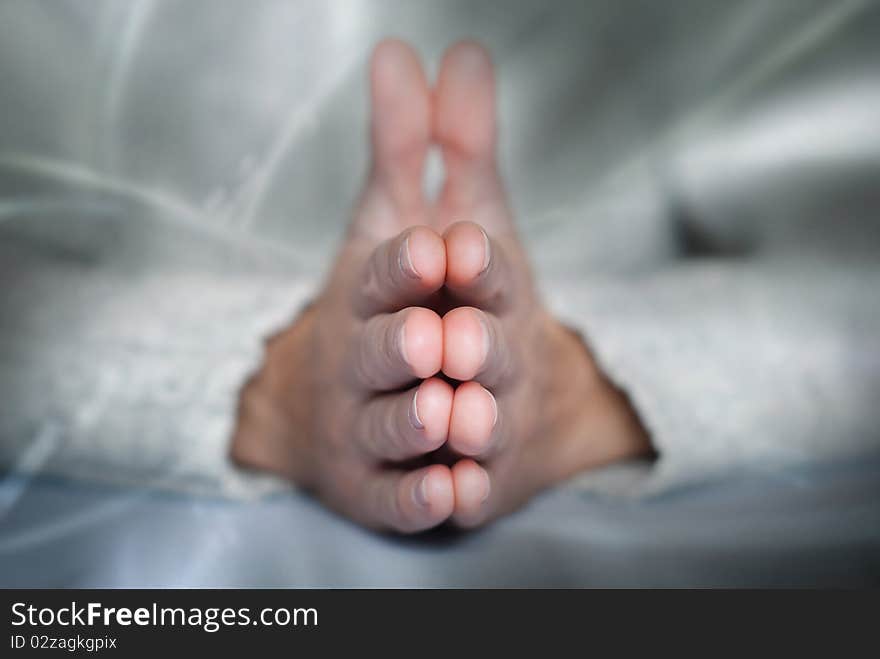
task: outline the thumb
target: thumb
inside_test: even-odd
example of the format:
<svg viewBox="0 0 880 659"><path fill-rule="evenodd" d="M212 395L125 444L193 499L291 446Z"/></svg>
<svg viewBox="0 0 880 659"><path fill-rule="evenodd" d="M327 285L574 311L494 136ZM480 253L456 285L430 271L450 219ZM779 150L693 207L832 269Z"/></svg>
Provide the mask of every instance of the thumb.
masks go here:
<svg viewBox="0 0 880 659"><path fill-rule="evenodd" d="M395 39L386 39L378 44L372 54L369 73L371 109L370 131L371 145L371 162L369 175L355 227L380 239L391 236L406 226L427 223L427 210L422 188L423 169L431 137L431 114L430 92L419 57L410 45Z"/></svg>
<svg viewBox="0 0 880 659"><path fill-rule="evenodd" d="M447 179L438 201L438 214L443 227L457 220L468 220L477 222L492 232L512 229L504 191L498 172L496 159L497 129L494 70L489 54L481 45L470 41L462 41L449 48L442 59L435 91L433 137L442 150Z"/></svg>

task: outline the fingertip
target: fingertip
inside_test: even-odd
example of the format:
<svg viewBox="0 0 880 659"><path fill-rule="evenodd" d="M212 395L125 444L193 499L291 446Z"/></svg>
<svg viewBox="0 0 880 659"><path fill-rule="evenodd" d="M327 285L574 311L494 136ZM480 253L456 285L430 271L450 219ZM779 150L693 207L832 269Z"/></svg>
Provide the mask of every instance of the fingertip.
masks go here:
<svg viewBox="0 0 880 659"><path fill-rule="evenodd" d="M484 509L491 492L491 480L487 470L470 458L466 458L457 462L451 469L455 496L455 508L452 517L457 525L466 527L477 525L485 518Z"/></svg>
<svg viewBox="0 0 880 659"><path fill-rule="evenodd" d="M476 41L466 40L454 44L445 52L441 62L436 88L435 132L440 142L466 157L489 157L494 151L495 138L494 69L489 52Z"/></svg>
<svg viewBox="0 0 880 659"><path fill-rule="evenodd" d="M468 75L472 77L484 77L493 75L493 63L489 51L478 41L471 39L464 39L453 44L444 52L443 62L453 68L454 72L460 75Z"/></svg>
<svg viewBox="0 0 880 659"><path fill-rule="evenodd" d="M414 426L418 429L419 424L428 443L426 450L435 450L447 441L454 392L451 386L446 382L438 378L431 378L422 382L414 394L412 407L414 416Z"/></svg>
<svg viewBox="0 0 880 659"><path fill-rule="evenodd" d="M478 224L468 221L459 221L450 226L444 233L445 248L447 263L446 279L449 285L456 288L463 288L469 286L483 273L488 269L492 255L491 242L485 230Z"/></svg>
<svg viewBox="0 0 880 659"><path fill-rule="evenodd" d="M437 232L426 226L417 226L409 229L401 247L400 260L401 266L405 273L420 280L423 287L428 291L432 292L438 290L443 284L446 278L447 261L445 241Z"/></svg>
<svg viewBox="0 0 880 659"><path fill-rule="evenodd" d="M424 77L420 62L419 56L410 44L396 37L387 37L378 42L372 52L370 59L370 73L374 91L380 95L384 93L391 93L401 90L400 82L411 82L414 76L416 82L424 82Z"/></svg>
<svg viewBox="0 0 880 659"><path fill-rule="evenodd" d="M425 308L413 307L407 312L402 331L401 349L403 358L411 369L414 376L421 379L429 378L439 372L442 365L443 343L443 328L441 318L434 312Z"/></svg>
<svg viewBox="0 0 880 659"><path fill-rule="evenodd" d="M442 337L443 341L442 368L443 373L451 378L462 381L472 380L479 372L486 360L490 346L488 328L481 311L471 307L459 307L448 312L442 320Z"/></svg>
<svg viewBox="0 0 880 659"><path fill-rule="evenodd" d="M392 530L402 533L415 533L431 528L447 520L454 510L455 504L454 486L450 469L443 465L433 465L403 474L390 477L395 484L392 495L395 499L390 504L386 503L383 496L379 498L378 521L374 522L375 526ZM379 483L388 483L387 479Z"/></svg>
<svg viewBox="0 0 880 659"><path fill-rule="evenodd" d="M431 136L431 105L430 90L419 55L410 45L396 38L389 38L382 41L374 48L370 62L371 126L374 166L386 176L392 191L413 203L418 199L405 192L419 178Z"/></svg>
<svg viewBox="0 0 880 659"><path fill-rule="evenodd" d="M485 455L491 447L494 429L498 422L499 415L497 402L491 392L475 382L466 382L457 388L454 396L450 421L448 442L455 451L466 456L478 456Z"/></svg>
<svg viewBox="0 0 880 659"><path fill-rule="evenodd" d="M453 512L455 505L455 496L453 479L451 470L444 465L437 464L424 468L413 490L413 499L419 509L425 512L432 525L438 524L448 518Z"/></svg>

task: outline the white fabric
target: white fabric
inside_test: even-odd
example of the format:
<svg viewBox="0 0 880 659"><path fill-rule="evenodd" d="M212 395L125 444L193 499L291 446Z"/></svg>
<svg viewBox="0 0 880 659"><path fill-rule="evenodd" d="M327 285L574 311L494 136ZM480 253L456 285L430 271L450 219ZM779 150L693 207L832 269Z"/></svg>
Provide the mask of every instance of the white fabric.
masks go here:
<svg viewBox="0 0 880 659"><path fill-rule="evenodd" d="M630 396L661 457L644 480L585 476L580 483L615 492L655 491L741 467L765 469L878 449L876 400L880 400L880 355L875 348L880 327L880 297L872 294L880 284L878 269L869 265L804 270L795 264L751 265L708 261L629 279L593 277L545 283L547 301L563 320L583 333L604 369ZM247 496L283 487L276 479L248 476L231 466L226 456L240 384L259 366L263 338L287 323L314 291L314 281L276 276L235 276L164 273L135 274L58 263L23 277L13 294L44 302L2 335L2 380L15 378L21 392L40 391L40 396L9 393L12 413L2 415L1 435L20 441L1 443L3 464L103 480L143 483L197 492ZM27 455L52 447L45 462L29 463Z"/></svg>
<svg viewBox="0 0 880 659"><path fill-rule="evenodd" d="M880 398L880 352L876 343L880 325L880 296L871 294L880 284L880 272L876 267L856 266L807 270L791 262L768 265L708 262L677 267L656 275L632 279L559 283L550 287L552 306L587 338L602 368L629 395L660 456L648 480L633 484L634 491L653 491L702 480L736 468L773 471L786 466L880 450L877 403Z"/></svg>

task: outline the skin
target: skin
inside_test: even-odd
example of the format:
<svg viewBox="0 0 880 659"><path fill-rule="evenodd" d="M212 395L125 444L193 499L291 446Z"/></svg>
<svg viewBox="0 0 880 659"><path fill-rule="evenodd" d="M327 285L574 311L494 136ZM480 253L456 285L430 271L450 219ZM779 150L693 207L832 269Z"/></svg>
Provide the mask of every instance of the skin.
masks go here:
<svg viewBox="0 0 880 659"><path fill-rule="evenodd" d="M474 42L459 42L445 53L434 88L430 87L415 51L401 41L385 40L376 47L370 63L372 165L348 233L323 291L292 325L267 341L264 364L242 390L231 453L240 464L281 474L314 493L331 508L370 528L411 533L449 521L463 527L474 527L515 509L541 490L594 466L650 453L650 442L625 397L603 376L582 340L548 314L537 296L525 251L517 236L496 163L495 77L488 53ZM422 183L426 154L433 144L442 150L447 179L436 201L424 197Z"/></svg>

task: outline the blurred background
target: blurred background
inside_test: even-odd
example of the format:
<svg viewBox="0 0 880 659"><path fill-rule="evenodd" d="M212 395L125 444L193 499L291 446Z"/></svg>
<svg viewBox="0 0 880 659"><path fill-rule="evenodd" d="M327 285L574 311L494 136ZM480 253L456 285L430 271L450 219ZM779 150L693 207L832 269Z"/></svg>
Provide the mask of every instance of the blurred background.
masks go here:
<svg viewBox="0 0 880 659"><path fill-rule="evenodd" d="M92 358L52 358L66 330L100 317L104 288L161 271L233 280L237 273L314 280L324 271L349 218L367 163L366 60L375 41L392 34L415 43L432 73L445 47L458 38L477 38L490 49L498 67L502 165L518 223L543 280L584 272L624 278L657 271L682 260L706 258L877 263L880 244L880 4L866 0L618 1L189 0L0 0L0 393L0 465L7 471L0 492L0 585L485 585L877 583L880 552L877 473L857 463L826 477L822 492L800 487L816 475L760 484L731 482L691 498L662 500L649 508L552 492L521 516L467 540L442 536L424 545L373 538L339 520L325 520L316 505L270 484L259 490L277 493L259 505L225 500L196 460L185 476L197 487L181 487L178 477L163 495L144 487L187 460L184 446L170 458L92 429L65 445L65 424L90 422L63 402L78 399L77 379ZM113 274L95 280L87 295L65 287L68 269ZM106 478L124 459L101 457L134 451L145 457L121 478ZM443 169L436 157L429 162L426 186L436 187ZM273 553L265 529L295 552ZM156 408L147 405L136 423L155 424ZM342 547L356 547L370 562L351 562ZM728 547L742 537L755 539L738 552ZM777 502L762 514L754 511L767 499ZM793 558L785 542L799 543ZM126 378L104 385L125 388Z"/></svg>
<svg viewBox="0 0 880 659"><path fill-rule="evenodd" d="M366 61L372 45L385 35L397 35L416 44L432 71L448 43L464 35L481 39L494 54L500 73L501 157L519 222L539 257L544 241L552 243L554 257L541 265L562 267L571 260L602 270L656 267L677 246L633 238L644 232L668 236L664 222L686 222L720 249L748 249L747 241L773 246L773 233L790 249L792 236L781 227L803 213L827 214L854 200L851 188L861 184L867 207L877 193L878 144L877 3L861 1L725 2L407 2L352 0L333 2L216 2L5 0L0 7L0 83L4 100L0 129L4 237L32 232L53 237L60 222L101 258L152 263L151 259L212 260L215 243L248 244L256 255L320 269L344 227L366 166ZM820 238L845 242L849 250L865 243L838 224ZM568 223L584 233L574 250L553 235Z"/></svg>

